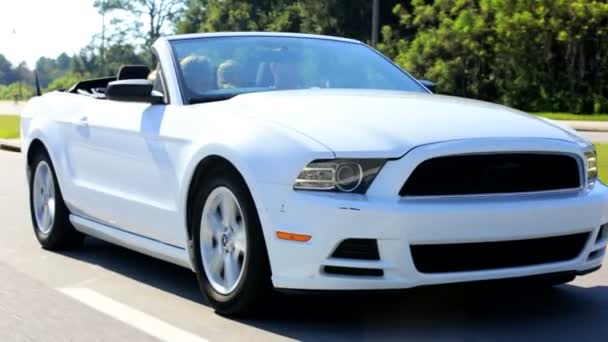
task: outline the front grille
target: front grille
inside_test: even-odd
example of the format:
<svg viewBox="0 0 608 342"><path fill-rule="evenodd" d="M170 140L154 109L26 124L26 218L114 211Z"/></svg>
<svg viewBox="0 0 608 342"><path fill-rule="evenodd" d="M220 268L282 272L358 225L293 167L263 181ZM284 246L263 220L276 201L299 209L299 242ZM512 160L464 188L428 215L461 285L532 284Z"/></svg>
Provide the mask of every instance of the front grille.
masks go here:
<svg viewBox="0 0 608 342"><path fill-rule="evenodd" d="M439 157L426 160L416 167L399 192L400 196L433 196L491 194L547 191L578 188L582 185L578 161L572 156L557 154L519 153L501 153L495 154L459 155Z"/></svg>
<svg viewBox="0 0 608 342"><path fill-rule="evenodd" d="M379 252L377 242L375 239L347 239L342 241L333 253L331 257L338 258L347 259L370 260L380 260Z"/></svg>
<svg viewBox="0 0 608 342"><path fill-rule="evenodd" d="M449 244L415 245L410 246L413 261L417 270L423 273L435 273L473 271L526 266L563 261L574 259L580 254L588 238L590 233L580 233L571 235L512 241L473 243Z"/></svg>

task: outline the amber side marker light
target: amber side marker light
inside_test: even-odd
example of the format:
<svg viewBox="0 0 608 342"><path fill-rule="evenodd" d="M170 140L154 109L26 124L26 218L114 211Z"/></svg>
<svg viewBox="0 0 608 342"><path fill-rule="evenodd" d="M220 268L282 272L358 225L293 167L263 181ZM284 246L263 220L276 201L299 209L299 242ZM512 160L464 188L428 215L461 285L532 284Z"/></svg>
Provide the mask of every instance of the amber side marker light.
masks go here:
<svg viewBox="0 0 608 342"><path fill-rule="evenodd" d="M281 231L276 231L276 236L280 239L299 242L308 242L312 237L311 235L299 234L285 232Z"/></svg>

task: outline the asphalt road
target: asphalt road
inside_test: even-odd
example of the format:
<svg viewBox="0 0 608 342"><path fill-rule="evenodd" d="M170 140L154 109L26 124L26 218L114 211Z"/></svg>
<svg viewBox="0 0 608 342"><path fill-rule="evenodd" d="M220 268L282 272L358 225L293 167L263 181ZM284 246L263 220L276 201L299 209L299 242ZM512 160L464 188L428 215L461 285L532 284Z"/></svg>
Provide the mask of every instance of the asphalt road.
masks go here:
<svg viewBox="0 0 608 342"><path fill-rule="evenodd" d="M16 104L12 101L0 101L0 114L13 114L20 113L21 110L25 104L24 102L19 102Z"/></svg>
<svg viewBox="0 0 608 342"><path fill-rule="evenodd" d="M580 132L581 134L590 140L594 142L608 142L608 132Z"/></svg>
<svg viewBox="0 0 608 342"><path fill-rule="evenodd" d="M397 293L309 296L277 296L267 305L266 312L257 319L235 320L218 316L201 300L194 275L188 270L93 239L88 239L83 250L67 253L57 253L41 250L33 235L28 212L26 187L21 154L0 151L0 317L0 341L155 341L277 340L282 339L313 340L383 340L494 341L552 340L603 341L608 337L608 273L605 269L553 289L535 290L511 286L465 285L413 289Z"/></svg>

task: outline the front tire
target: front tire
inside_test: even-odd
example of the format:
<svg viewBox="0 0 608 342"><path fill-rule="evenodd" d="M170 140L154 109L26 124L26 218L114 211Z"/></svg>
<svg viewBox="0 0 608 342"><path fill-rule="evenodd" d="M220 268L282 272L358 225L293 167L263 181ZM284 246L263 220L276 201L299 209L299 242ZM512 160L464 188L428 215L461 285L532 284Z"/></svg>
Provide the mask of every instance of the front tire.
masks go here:
<svg viewBox="0 0 608 342"><path fill-rule="evenodd" d="M226 315L245 315L256 310L271 288L269 265L261 226L253 200L243 180L236 172L216 169L206 175L206 181L198 190L194 198L195 202L191 216L194 261L199 285L203 294L218 313Z"/></svg>
<svg viewBox="0 0 608 342"><path fill-rule="evenodd" d="M81 246L84 236L75 230L69 220L69 212L64 202L60 188L59 188L53 165L47 153L40 151L34 157L31 166L33 172L29 180L30 194L29 198L31 218L35 234L42 247L49 250L64 250L76 248Z"/></svg>

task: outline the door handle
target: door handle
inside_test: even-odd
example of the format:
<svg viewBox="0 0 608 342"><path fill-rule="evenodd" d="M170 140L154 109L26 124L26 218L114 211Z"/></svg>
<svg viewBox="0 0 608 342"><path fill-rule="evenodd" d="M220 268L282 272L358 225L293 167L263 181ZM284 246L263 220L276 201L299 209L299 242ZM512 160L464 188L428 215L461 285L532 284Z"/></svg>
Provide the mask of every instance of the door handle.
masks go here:
<svg viewBox="0 0 608 342"><path fill-rule="evenodd" d="M88 117L84 116L77 121L76 125L79 126L84 127L88 126Z"/></svg>

